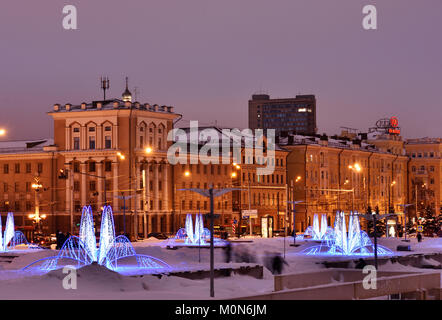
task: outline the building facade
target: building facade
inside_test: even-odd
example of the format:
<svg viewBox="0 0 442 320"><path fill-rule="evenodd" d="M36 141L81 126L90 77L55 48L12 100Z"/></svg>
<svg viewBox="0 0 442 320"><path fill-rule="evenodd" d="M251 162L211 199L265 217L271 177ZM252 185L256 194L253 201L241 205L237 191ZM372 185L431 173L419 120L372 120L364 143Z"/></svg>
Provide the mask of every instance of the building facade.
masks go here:
<svg viewBox="0 0 442 320"><path fill-rule="evenodd" d="M409 159L408 166L408 184L409 186L408 191L409 203L414 205L411 210L418 216L424 215L424 210L428 207L432 208L436 214L442 214L442 201L441 197L442 181L442 139L438 138L423 138L421 139L409 139L405 141L405 151ZM417 215L415 209L417 206Z"/></svg>
<svg viewBox="0 0 442 320"><path fill-rule="evenodd" d="M302 202L296 205L296 231L303 231L308 226L312 224L314 214L327 214L329 225L332 225L334 215L336 211L355 212L366 213L370 206L372 211L378 208L381 213L388 212L402 212L401 204L406 203L407 187L407 157L381 151L373 146L358 140L341 140L323 136L319 137L292 135L281 137L279 142L282 147L290 151L287 160L287 178L289 186L289 199Z"/></svg>
<svg viewBox="0 0 442 320"><path fill-rule="evenodd" d="M316 99L314 95L298 95L294 98L276 99L270 99L270 96L265 94L257 94L252 96L248 106L249 128L254 129L275 129L277 134L283 131L289 131L301 134L315 134L317 130L316 121Z"/></svg>

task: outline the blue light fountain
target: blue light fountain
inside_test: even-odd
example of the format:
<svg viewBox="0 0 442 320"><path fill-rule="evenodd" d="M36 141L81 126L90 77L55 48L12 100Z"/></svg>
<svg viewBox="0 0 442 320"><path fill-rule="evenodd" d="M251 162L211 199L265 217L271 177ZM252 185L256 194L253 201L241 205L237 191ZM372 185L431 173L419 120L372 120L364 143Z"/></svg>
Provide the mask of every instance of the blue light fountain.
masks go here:
<svg viewBox="0 0 442 320"><path fill-rule="evenodd" d="M0 252L5 252L17 249L20 245L29 249L43 249L37 245L28 242L24 234L20 231L15 231L14 216L12 212L8 212L4 234L2 234L2 222L0 216Z"/></svg>
<svg viewBox="0 0 442 320"><path fill-rule="evenodd" d="M99 248L97 245L95 236L92 210L90 206L83 208L80 226L80 232L79 237L75 236L70 236L63 245L57 256L40 259L23 268L23 270L32 269L36 268L42 271L48 271L60 268L69 265L73 265L79 268L93 263L97 263L117 272L130 268L152 273L157 273L168 272L171 268L167 263L151 256L137 254L128 238L122 235L116 237L112 209L110 206L105 206L102 215L100 233Z"/></svg>
<svg viewBox="0 0 442 320"><path fill-rule="evenodd" d="M165 241L165 245L170 247L187 246L209 246L210 242L210 231L206 228L204 226L203 218L202 214L197 214L195 218L195 227L193 224L192 214L187 214L186 217L185 228L180 228L174 237ZM225 246L227 242L223 240L218 238L214 238L214 245L219 247L221 246Z"/></svg>
<svg viewBox="0 0 442 320"><path fill-rule="evenodd" d="M344 212L336 212L335 221L333 232L323 239L320 245L309 247L301 252L308 255L328 255L351 256L369 256L374 255L374 246L367 233L360 229L359 215L351 213L348 219L348 233L347 230L346 220ZM378 244L377 249L377 255L391 255L394 253L391 250Z"/></svg>

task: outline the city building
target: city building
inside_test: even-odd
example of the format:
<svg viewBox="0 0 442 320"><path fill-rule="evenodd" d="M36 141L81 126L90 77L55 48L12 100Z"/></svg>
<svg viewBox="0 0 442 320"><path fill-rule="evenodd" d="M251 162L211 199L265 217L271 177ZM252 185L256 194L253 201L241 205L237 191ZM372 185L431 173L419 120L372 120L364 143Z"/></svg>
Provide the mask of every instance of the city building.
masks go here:
<svg viewBox="0 0 442 320"><path fill-rule="evenodd" d="M295 132L299 134L315 134L317 130L316 119L316 99L314 95L298 95L294 98L271 99L269 95L265 94L254 94L249 102L249 109L248 114L249 124L249 128L254 129L275 129L277 134L283 131Z"/></svg>
<svg viewBox="0 0 442 320"><path fill-rule="evenodd" d="M0 143L0 179L3 183L0 194L0 200L4 211L14 211L20 226L28 226L37 221L31 217L36 212L42 212L42 230L53 233L57 230L78 234L82 206L91 205L95 214L95 224L99 223L99 213L105 204L112 205L117 231L124 231L129 234L147 236L148 232L157 231L171 232L172 228L172 169L167 160L166 152L168 148L167 133L172 129L174 121L180 117L171 106L148 105L132 101L132 96L127 86L121 99L95 101L78 105L67 104L63 105L55 104L52 111L48 113L54 121L54 140L50 140L10 143L6 142ZM42 187L33 190L32 184Z"/></svg>
<svg viewBox="0 0 442 320"><path fill-rule="evenodd" d="M409 203L414 204L411 208L411 212L416 212L415 208L417 207L417 216L423 216L425 208L431 207L437 215L442 213L442 201L441 197L442 181L442 138L423 138L421 139L410 139L406 140L404 145L406 154L409 158L408 167L408 180L409 186L408 190L409 196Z"/></svg>
<svg viewBox="0 0 442 320"><path fill-rule="evenodd" d="M379 150L375 146L357 139L353 140L339 137L317 136L306 136L290 134L286 134L277 138L280 146L290 151L287 160L287 179L289 187L289 199L293 201L303 201L295 205L296 215L296 232L304 231L307 226L312 224L314 214L327 214L329 225L331 225L336 210L342 210L348 213L355 212L366 213L370 207L373 212L377 207L381 213L390 212L402 213L403 209L400 205L406 203L407 187L407 157Z"/></svg>
<svg viewBox="0 0 442 320"><path fill-rule="evenodd" d="M198 154L189 152L186 164L176 164L174 172L175 208L180 225L184 226L186 214L207 214L210 210L209 199L187 189L197 188L207 189L211 184L215 189L230 188L241 189L230 192L214 199L215 221L216 229L221 228L232 234L250 232L250 224L252 224L252 233L270 236L274 230L284 230L284 219L286 212L286 174L285 159L287 155L287 151L276 146L275 157L270 160L275 170L269 175L258 175L257 168L265 168L264 158L268 156L264 149L262 158L255 156L254 150L248 150L242 142L241 149L241 155L239 159L235 159L232 152L229 153L229 160L224 164L220 154L215 163L203 164ZM231 142L231 137L226 135L220 127L200 127L198 133L200 137L202 130L213 130L212 136L216 134L219 138L218 145L222 145L223 138ZM244 212L249 210L256 211L251 221L247 218L243 218ZM199 152L205 143L200 143L194 150ZM180 128L189 134L190 128ZM191 158L196 159L191 164ZM190 145L186 150L191 150Z"/></svg>

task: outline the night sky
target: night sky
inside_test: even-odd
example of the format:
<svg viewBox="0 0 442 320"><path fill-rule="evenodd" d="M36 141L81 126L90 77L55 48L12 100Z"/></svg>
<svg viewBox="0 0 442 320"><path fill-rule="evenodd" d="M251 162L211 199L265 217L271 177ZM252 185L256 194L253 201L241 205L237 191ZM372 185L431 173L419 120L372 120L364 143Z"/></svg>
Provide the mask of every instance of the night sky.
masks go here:
<svg viewBox="0 0 442 320"><path fill-rule="evenodd" d="M404 137L441 137L442 73L442 1L438 0L332 0L129 0L125 1L93 0L71 1L49 0L39 1L1 0L0 16L0 126L8 130L7 140L52 137L52 120L46 113L51 110L54 103L79 103L100 99L99 77L106 74L110 79L110 96L119 98L124 90L124 77L128 75L131 90L138 86L138 101L172 106L188 120L199 120L203 125L216 122L222 126L243 128L247 126L247 104L252 93L264 90L274 97L290 97L299 94L316 94L319 133L336 134L341 126L366 130L382 117L398 116ZM362 27L362 6L375 3L378 11L378 31L365 31ZM78 8L78 30L68 32L62 28L62 7L69 3Z"/></svg>

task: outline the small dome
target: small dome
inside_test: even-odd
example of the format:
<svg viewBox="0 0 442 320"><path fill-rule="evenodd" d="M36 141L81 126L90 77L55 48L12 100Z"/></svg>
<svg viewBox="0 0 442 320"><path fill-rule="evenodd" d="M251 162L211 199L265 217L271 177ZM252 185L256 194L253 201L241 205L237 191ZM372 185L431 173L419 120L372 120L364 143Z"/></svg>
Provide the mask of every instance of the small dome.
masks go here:
<svg viewBox="0 0 442 320"><path fill-rule="evenodd" d="M122 100L126 102L126 101L131 102L132 102L132 95L128 88L128 79L126 76L126 88L122 95Z"/></svg>

